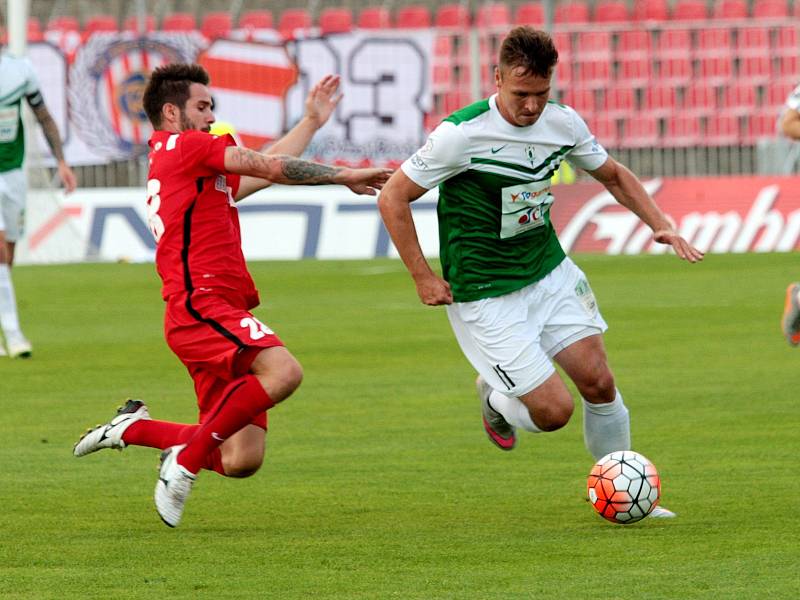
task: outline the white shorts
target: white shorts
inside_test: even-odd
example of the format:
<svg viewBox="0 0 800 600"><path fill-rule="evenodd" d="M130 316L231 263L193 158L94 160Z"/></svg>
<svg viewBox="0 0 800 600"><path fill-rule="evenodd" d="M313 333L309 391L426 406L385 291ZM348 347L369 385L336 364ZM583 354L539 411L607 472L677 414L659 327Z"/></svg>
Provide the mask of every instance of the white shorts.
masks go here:
<svg viewBox="0 0 800 600"><path fill-rule="evenodd" d="M20 240L24 233L25 208L27 189L26 175L23 169L15 169L0 173L0 230L5 232L6 241L15 242Z"/></svg>
<svg viewBox="0 0 800 600"><path fill-rule="evenodd" d="M518 397L538 387L555 372L551 357L582 338L603 333L607 328L585 275L568 257L559 266L541 280L512 293L497 297L449 305L446 310L454 333L465 356L482 377L496 390Z"/></svg>

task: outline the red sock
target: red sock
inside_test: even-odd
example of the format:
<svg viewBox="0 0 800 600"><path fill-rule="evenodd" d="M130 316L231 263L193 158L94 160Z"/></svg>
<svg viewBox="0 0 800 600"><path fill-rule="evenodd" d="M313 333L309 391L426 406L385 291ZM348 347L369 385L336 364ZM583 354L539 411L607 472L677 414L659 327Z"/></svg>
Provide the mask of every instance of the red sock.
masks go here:
<svg viewBox="0 0 800 600"><path fill-rule="evenodd" d="M122 437L126 445L135 445L163 449L188 442L199 429L201 424L185 424L162 421L143 419L132 424L127 428ZM222 464L221 452L219 447L208 455L205 463L201 468L214 471L224 476L225 474Z"/></svg>
<svg viewBox="0 0 800 600"><path fill-rule="evenodd" d="M254 417L270 408L275 404L263 388L257 378L252 375L247 375L230 383L225 389L211 416L201 425L187 445L178 456L178 463L192 473L197 473L208 461L209 455L221 445L223 441L250 423Z"/></svg>
<svg viewBox="0 0 800 600"><path fill-rule="evenodd" d="M145 419L142 419L130 425L122 435L122 439L126 445L133 445L164 449L176 445L186 443L199 428L200 424L187 424Z"/></svg>

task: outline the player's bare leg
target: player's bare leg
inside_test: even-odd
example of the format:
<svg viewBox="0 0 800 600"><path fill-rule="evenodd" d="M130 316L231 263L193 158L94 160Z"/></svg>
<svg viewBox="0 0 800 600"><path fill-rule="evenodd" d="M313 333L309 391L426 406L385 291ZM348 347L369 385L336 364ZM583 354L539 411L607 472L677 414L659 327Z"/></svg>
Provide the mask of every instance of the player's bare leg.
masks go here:
<svg viewBox="0 0 800 600"><path fill-rule="evenodd" d="M4 231L0 231L0 322L8 356L15 358L29 358L32 353L32 346L22 332L20 327L15 294L11 276L11 267L13 260L15 244L7 240Z"/></svg>

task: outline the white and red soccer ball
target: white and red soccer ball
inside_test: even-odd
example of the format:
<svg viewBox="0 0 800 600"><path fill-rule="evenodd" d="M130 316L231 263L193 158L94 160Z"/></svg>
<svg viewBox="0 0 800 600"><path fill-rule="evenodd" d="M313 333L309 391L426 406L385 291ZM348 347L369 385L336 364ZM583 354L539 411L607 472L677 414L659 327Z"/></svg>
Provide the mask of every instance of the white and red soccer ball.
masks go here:
<svg viewBox="0 0 800 600"><path fill-rule="evenodd" d="M633 451L625 450L610 453L598 460L592 468L588 478L588 494L591 504L602 517L614 523L627 524L636 522L647 516L658 503L660 498L660 478L654 465L645 456Z"/></svg>

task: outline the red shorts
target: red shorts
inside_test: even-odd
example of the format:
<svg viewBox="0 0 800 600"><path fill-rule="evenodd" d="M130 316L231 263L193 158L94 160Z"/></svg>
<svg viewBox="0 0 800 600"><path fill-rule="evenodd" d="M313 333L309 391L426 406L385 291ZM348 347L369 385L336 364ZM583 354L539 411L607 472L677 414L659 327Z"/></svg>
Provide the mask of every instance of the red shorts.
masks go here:
<svg viewBox="0 0 800 600"><path fill-rule="evenodd" d="M167 300L165 319L165 333L167 344L187 368L194 382L199 410L199 422L203 422L229 383L248 373L253 361L260 351L266 348L284 345L277 335L248 311L246 301L233 295L210 294L194 292L191 296L185 293L171 295ZM266 412L253 419L253 424L266 429Z"/></svg>

